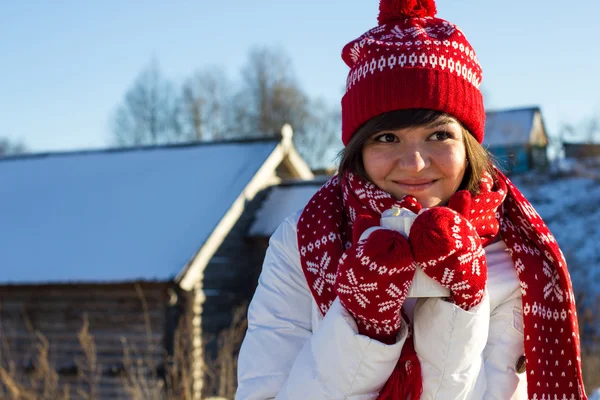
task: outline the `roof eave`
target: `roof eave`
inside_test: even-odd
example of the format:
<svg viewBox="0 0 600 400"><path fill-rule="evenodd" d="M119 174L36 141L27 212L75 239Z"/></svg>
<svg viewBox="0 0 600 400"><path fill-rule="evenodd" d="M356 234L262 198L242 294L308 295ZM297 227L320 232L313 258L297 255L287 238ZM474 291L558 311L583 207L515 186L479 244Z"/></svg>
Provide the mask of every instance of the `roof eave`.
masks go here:
<svg viewBox="0 0 600 400"><path fill-rule="evenodd" d="M223 242L244 211L246 201L252 200L258 192L272 184L276 168L283 162L298 179L313 179L314 177L308 165L304 162L295 149L292 142L292 128L286 124L282 129L282 139L257 172L230 207L193 258L182 270L175 279L183 290L191 291L197 283L202 281L204 270L217 250Z"/></svg>

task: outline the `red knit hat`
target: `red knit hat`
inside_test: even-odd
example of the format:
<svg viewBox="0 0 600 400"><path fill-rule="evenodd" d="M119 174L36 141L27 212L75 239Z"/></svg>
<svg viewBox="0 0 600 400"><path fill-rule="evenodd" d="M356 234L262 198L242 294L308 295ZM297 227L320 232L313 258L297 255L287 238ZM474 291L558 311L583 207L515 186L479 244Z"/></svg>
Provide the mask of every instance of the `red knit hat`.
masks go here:
<svg viewBox="0 0 600 400"><path fill-rule="evenodd" d="M431 109L447 113L460 120L479 142L483 142L485 115L482 96L479 88L482 78L482 69L474 52L461 30L455 25L442 19L435 18L436 8L433 0L380 0L379 26L370 30L344 47L342 57L346 64L351 68L347 79L346 92L342 100L342 139L345 145L357 129L371 118L386 112L401 109L422 108Z"/></svg>

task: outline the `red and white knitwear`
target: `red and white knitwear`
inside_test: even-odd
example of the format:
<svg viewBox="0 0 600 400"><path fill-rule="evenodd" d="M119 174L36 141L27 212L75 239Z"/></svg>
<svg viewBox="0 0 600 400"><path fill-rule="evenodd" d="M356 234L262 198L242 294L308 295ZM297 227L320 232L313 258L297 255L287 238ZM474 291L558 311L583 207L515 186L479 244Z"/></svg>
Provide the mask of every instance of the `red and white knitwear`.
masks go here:
<svg viewBox="0 0 600 400"><path fill-rule="evenodd" d="M482 70L475 53L461 30L455 25L445 20L435 17L435 6L423 7L419 10L412 10L412 17L384 9L382 1L379 19L379 25L343 47L342 58L350 68L346 85L346 92L342 100L342 140L346 145L355 131L368 120L383 113L400 109L423 108L445 112L460 120L481 144L484 134L485 115L482 96L479 89L482 79Z"/></svg>

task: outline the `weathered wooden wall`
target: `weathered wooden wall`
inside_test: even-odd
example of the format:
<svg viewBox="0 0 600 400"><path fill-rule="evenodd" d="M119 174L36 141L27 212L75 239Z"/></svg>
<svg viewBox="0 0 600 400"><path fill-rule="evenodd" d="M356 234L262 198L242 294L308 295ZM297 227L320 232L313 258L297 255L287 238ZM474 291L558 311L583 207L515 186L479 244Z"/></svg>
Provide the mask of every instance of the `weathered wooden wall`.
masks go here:
<svg viewBox="0 0 600 400"><path fill-rule="evenodd" d="M205 269L202 285L202 290L206 298L202 307L202 330L204 334L217 334L230 325L231 311L241 303L249 302L255 290L266 250L266 241L249 238L248 233L250 226L254 220L256 212L266 197L268 189L258 193L253 200L247 203L244 211Z"/></svg>
<svg viewBox="0 0 600 400"><path fill-rule="evenodd" d="M81 285L72 284L28 286L0 286L0 322L3 362L9 359L15 362L22 374L27 377L26 369L35 366L36 346L39 341L38 332L49 341L49 358L52 364L60 373L60 382L72 385L71 394L82 386L77 374L77 360L83 360L84 353L76 335L84 325L84 315L89 322L89 329L94 338L99 365L102 371L99 387L100 398L112 399L129 398L123 388L123 375L118 373L124 366L124 345L135 355L142 356L144 366L155 369L162 365L164 360L164 344L165 318L168 299L167 293L168 283L140 283L138 287L144 295L145 306L134 284Z"/></svg>
<svg viewBox="0 0 600 400"><path fill-rule="evenodd" d="M195 335L203 337L203 343L195 348L195 376L202 376L201 368L212 368L213 366L204 361L215 357L218 351L217 340L218 334L231 326L233 312L236 308L249 303L256 288L268 242L266 239L248 238L248 231L255 217L255 213L268 193L267 189L258 193L253 200L247 203L244 211L205 269L203 281L198 283L195 293L196 302L194 307ZM203 387L198 387L204 395L213 395L218 394L210 386L216 383L204 375L205 379L202 383ZM221 389L223 384L235 386L235 367L229 364L225 367L230 370L229 376L234 375L225 383L220 381ZM235 363L238 354L232 354ZM196 398L200 398L200 394L196 391ZM221 369L220 374L225 374Z"/></svg>
<svg viewBox="0 0 600 400"><path fill-rule="evenodd" d="M582 159L600 157L600 144L588 143L563 143L565 157L570 158Z"/></svg>

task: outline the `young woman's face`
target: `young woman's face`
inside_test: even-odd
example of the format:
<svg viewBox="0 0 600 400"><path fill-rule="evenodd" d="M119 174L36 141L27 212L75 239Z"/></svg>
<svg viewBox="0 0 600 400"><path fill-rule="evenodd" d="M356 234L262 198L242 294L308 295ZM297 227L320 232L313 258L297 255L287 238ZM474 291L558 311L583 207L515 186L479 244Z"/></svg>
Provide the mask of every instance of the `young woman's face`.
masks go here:
<svg viewBox="0 0 600 400"><path fill-rule="evenodd" d="M369 179L377 186L399 200L405 195L413 195L423 207L432 207L445 204L458 189L462 181L467 166L465 145L463 139L463 129L457 121L448 117L441 117L430 125L378 132L367 139L362 151L364 167Z"/></svg>

